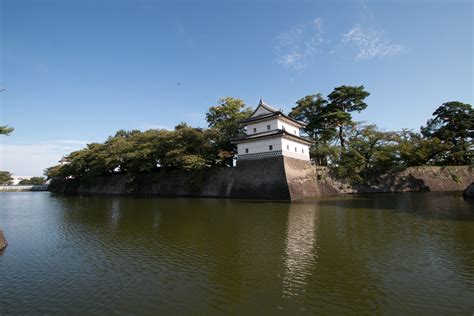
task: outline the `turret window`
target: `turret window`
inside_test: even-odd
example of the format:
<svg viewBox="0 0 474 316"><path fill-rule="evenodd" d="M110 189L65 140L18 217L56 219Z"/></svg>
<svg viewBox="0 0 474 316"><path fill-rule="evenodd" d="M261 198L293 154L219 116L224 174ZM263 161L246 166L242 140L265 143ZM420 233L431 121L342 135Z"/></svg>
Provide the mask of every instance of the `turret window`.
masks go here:
<svg viewBox="0 0 474 316"><path fill-rule="evenodd" d="M297 147L295 147L295 152L297 152Z"/></svg>
<svg viewBox="0 0 474 316"><path fill-rule="evenodd" d="M257 132L257 128L253 128L253 132L256 133Z"/></svg>
<svg viewBox="0 0 474 316"><path fill-rule="evenodd" d="M289 151L290 150L290 146L288 144L287 146L287 150Z"/></svg>
<svg viewBox="0 0 474 316"><path fill-rule="evenodd" d="M270 130L271 129L271 125L267 125L267 130Z"/></svg>
<svg viewBox="0 0 474 316"><path fill-rule="evenodd" d="M245 150L245 153L249 153L249 149L247 147Z"/></svg>
<svg viewBox="0 0 474 316"><path fill-rule="evenodd" d="M273 145L269 145L269 150L273 150Z"/></svg>
<svg viewBox="0 0 474 316"><path fill-rule="evenodd" d="M302 153L304 154L304 149L302 149Z"/></svg>

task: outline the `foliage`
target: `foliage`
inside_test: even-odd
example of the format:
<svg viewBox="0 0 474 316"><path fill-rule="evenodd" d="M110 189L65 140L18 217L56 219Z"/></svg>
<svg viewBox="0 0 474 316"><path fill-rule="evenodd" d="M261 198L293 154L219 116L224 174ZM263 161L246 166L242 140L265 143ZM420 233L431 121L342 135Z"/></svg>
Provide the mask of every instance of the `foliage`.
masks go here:
<svg viewBox="0 0 474 316"><path fill-rule="evenodd" d="M443 164L452 164L456 165L467 164L472 164L474 160L473 154L474 124L474 111L471 105L458 102L446 102L436 109L433 114L433 118L428 120L426 126L421 128L421 132L424 137L428 139L438 139L440 143L446 146L446 151L440 162Z"/></svg>
<svg viewBox="0 0 474 316"><path fill-rule="evenodd" d="M7 135L7 137L10 133L14 131L14 128L7 126L0 126L0 135Z"/></svg>
<svg viewBox="0 0 474 316"><path fill-rule="evenodd" d="M355 111L360 112L368 106L363 100L371 94L364 90L364 86L344 86L336 87L328 96L328 119L332 125L338 128L338 136L341 148L344 150L345 145L344 128L352 124L352 117L350 113Z"/></svg>
<svg viewBox="0 0 474 316"><path fill-rule="evenodd" d="M232 165L232 161L236 153L236 146L231 143L231 139L238 137L244 133L243 127L239 122L244 119L249 117L252 113L252 109L246 106L242 100L230 97L227 97L219 100L217 105L209 108L206 118L208 125L211 130L210 133L213 134L213 139L216 143L217 149L221 162L226 165L230 166Z"/></svg>
<svg viewBox="0 0 474 316"><path fill-rule="evenodd" d="M43 177L33 177L29 179L24 179L19 182L19 185L44 185L46 181L47 180Z"/></svg>
<svg viewBox="0 0 474 316"><path fill-rule="evenodd" d="M127 131L120 130L115 135L110 137L103 143L96 143L88 144L86 148L71 153L65 157L65 164L51 167L45 170L45 175L50 179L93 177L110 174L154 172L164 169L173 170L188 170L208 168L212 166L223 165L214 138L215 134L213 130L190 127L185 123L181 123L172 131L163 130Z"/></svg>
<svg viewBox="0 0 474 316"><path fill-rule="evenodd" d="M391 173L402 170L404 166L400 159L398 151L398 144L399 138L397 133L380 131L375 125L370 125L364 126L356 125L348 133L348 147L346 151L342 153L338 161L336 156L334 159L337 163L335 167L335 171L340 177L349 178L358 182L367 182L382 174Z"/></svg>
<svg viewBox="0 0 474 316"><path fill-rule="evenodd" d="M305 131L309 136L316 141L310 151L313 160L319 165L326 165L329 163L328 158L335 152L331 144L339 141L341 149L338 151L341 156L344 151L346 143L346 139L344 131L351 128L355 124L352 120L351 112L355 111L359 112L365 109L367 105L364 101L370 94L364 90L364 86L347 86L343 85L334 89L328 96L328 100L324 99L320 93L313 95L309 95L297 101L295 106L288 115L307 124Z"/></svg>
<svg viewBox="0 0 474 316"><path fill-rule="evenodd" d="M379 130L375 125L363 125L352 120L351 112L364 110L367 106L364 100L370 94L361 86L341 86L334 89L325 100L321 94L308 95L298 100L289 115L306 123L305 133L317 142L310 148L311 159L318 165L327 165L338 177L348 179L354 183L365 184L369 183L381 175L396 172L411 166L473 164L473 139L474 115L471 105L458 102L447 102L440 106L419 133L409 130L403 130L399 132ZM198 170L218 166L230 166L235 155L235 147L230 140L243 134L243 128L239 122L251 115L251 110L239 99L228 97L219 100L217 105L210 108L206 116L209 128L205 129L192 127L185 123L178 124L173 130L153 129L142 132L137 130L127 131L121 129L103 143L91 143L81 150L75 151L66 156L62 165L52 166L44 171L48 179L79 178L121 173L138 173L157 172L161 170ZM8 182L11 176L3 171L4 181Z"/></svg>
<svg viewBox="0 0 474 316"><path fill-rule="evenodd" d="M313 162L318 165L328 165L338 177L345 178L357 183L366 183L374 180L377 176L398 171L410 166L433 165L450 165L473 164L474 138L474 115L471 105L458 102L446 102L433 113L433 118L428 121L426 126L421 128L421 134L407 129L397 132L380 130L374 125L362 125L352 120L351 112L364 110L367 106L364 100L370 94L365 91L363 86L341 86L334 89L325 100L321 94L308 95L298 100L289 115L294 118L303 121L307 124L305 130L306 134L316 142L310 149L310 155Z"/></svg>
<svg viewBox="0 0 474 316"><path fill-rule="evenodd" d="M6 171L0 171L0 185L9 185L11 184L13 180L12 175L10 172Z"/></svg>
<svg viewBox="0 0 474 316"><path fill-rule="evenodd" d="M331 120L329 120L329 114L327 102L319 93L315 95L309 95L297 101L295 106L288 115L307 124L303 131L310 137L316 141L310 150L311 155L318 165L327 165L327 157L330 153L330 147L328 143L333 139L336 132L335 126Z"/></svg>

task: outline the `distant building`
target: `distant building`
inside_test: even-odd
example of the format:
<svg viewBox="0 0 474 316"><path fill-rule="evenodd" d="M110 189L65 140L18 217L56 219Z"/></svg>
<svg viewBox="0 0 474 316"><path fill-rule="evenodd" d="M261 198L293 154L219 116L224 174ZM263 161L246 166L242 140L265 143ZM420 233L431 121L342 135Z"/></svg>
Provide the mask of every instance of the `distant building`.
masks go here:
<svg viewBox="0 0 474 316"><path fill-rule="evenodd" d="M65 159L67 158L63 156L59 161L58 161L60 165L64 165L69 163L67 159Z"/></svg>
<svg viewBox="0 0 474 316"><path fill-rule="evenodd" d="M32 176L12 176L13 180L12 181L12 185L18 185L20 181L24 180L28 180L32 178Z"/></svg>
<svg viewBox="0 0 474 316"><path fill-rule="evenodd" d="M245 126L246 135L239 138L233 139L233 143L237 144L238 150L238 160L251 159L258 159L279 156L285 156L308 161L310 160L309 151L309 146L315 142L300 135L300 130L306 126L305 123L294 119L284 114L281 110L277 110L266 104L261 99L258 106L250 117L240 122Z"/></svg>

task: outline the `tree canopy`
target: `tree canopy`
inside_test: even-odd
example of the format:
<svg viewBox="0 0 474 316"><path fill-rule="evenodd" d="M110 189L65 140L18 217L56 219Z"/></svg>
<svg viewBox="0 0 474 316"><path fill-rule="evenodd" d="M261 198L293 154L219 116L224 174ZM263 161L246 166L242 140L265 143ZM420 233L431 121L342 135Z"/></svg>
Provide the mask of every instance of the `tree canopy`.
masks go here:
<svg viewBox="0 0 474 316"><path fill-rule="evenodd" d="M247 117L251 111L241 100L229 97L220 100L218 105L210 108L206 117L210 127L206 129L193 127L183 122L177 125L174 130L152 129L143 132L138 130L127 131L123 130L117 131L114 136L110 136L104 143L92 143L80 150L72 152L63 159L64 164L53 166L45 170L45 175L50 179L91 177L121 173L137 173L156 172L160 170L193 170L209 168L215 166L230 166L235 153L234 145L229 141L243 132L238 122L242 119Z"/></svg>
<svg viewBox="0 0 474 316"><path fill-rule="evenodd" d="M44 185L46 181L47 180L43 177L33 177L29 179L23 179L17 184L22 185Z"/></svg>
<svg viewBox="0 0 474 316"><path fill-rule="evenodd" d="M13 180L12 175L10 172L6 171L0 171L0 185L9 185L11 184Z"/></svg>
<svg viewBox="0 0 474 316"><path fill-rule="evenodd" d="M443 104L434 111L433 116L421 130L421 134L412 130L392 131L382 131L374 125L364 125L353 121L351 113L355 111L359 112L367 108L366 98L370 94L361 86L341 86L334 89L326 99L319 93L306 96L298 100L289 115L308 124L305 129L306 134L316 142L310 149L311 158L316 165L328 165L337 176L350 179L357 182L367 182L381 174L398 171L410 166L433 165L473 165L473 155L474 115L471 105L458 102L448 102Z"/></svg>
<svg viewBox="0 0 474 316"><path fill-rule="evenodd" d="M334 89L326 99L319 93L306 96L297 100L289 116L307 123L304 132L316 142L310 149L311 158L315 164L328 166L337 176L359 183L369 183L382 174L396 172L410 166L433 165L450 165L473 164L473 142L474 116L472 106L459 102L448 102L443 104L433 112L433 117L417 132L411 130L393 131L380 130L376 125L353 122L351 112L362 111L368 106L365 100L369 94L363 86L341 86ZM158 172L162 170L196 170L220 166L231 166L236 153L235 145L231 143L231 139L240 136L244 131L240 121L248 117L252 111L242 100L230 97L219 99L217 105L210 107L206 117L208 128L199 128L190 126L184 122L177 125L173 130L155 129L144 131L133 130L129 131L119 130L102 143L92 143L80 150L72 152L62 160L66 163L48 168L45 173L49 179L91 177L121 173L139 173Z"/></svg>
<svg viewBox="0 0 474 316"><path fill-rule="evenodd" d="M227 97L219 100L217 105L210 107L206 117L209 127L212 131L217 147L222 163L226 165L232 165L232 160L236 153L236 146L231 143L231 139L238 137L244 133L243 126L238 122L250 116L252 112L251 108L246 106L244 102L240 99L229 97Z"/></svg>
<svg viewBox="0 0 474 316"><path fill-rule="evenodd" d="M7 126L0 126L0 135L7 135L7 136L14 131L14 128Z"/></svg>
<svg viewBox="0 0 474 316"><path fill-rule="evenodd" d="M424 137L428 139L438 139L440 143L446 146L446 151L442 160L447 164L473 164L473 158L474 120L474 111L471 105L459 102L446 102L437 108L433 114L434 117L428 120L425 126L421 127L421 132Z"/></svg>

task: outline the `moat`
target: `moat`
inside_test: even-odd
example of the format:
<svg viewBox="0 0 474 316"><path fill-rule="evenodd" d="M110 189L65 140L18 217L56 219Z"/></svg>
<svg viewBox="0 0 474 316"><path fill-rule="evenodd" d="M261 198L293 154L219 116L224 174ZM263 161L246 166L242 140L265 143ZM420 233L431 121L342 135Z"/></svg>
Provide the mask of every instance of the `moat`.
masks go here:
<svg viewBox="0 0 474 316"><path fill-rule="evenodd" d="M21 192L17 193L0 193L0 228L4 230L9 245L0 256L0 314L49 314L73 312L77 314L147 314L258 313L385 314L472 314L474 310L474 202L462 200L459 192L440 192L339 196L300 200L292 203L263 201L192 198L139 198L112 196L71 196L51 194L46 192Z"/></svg>

